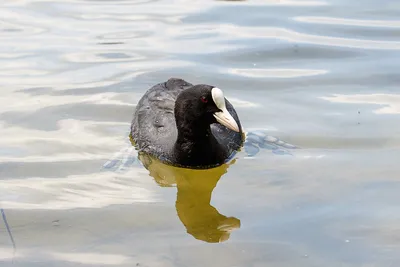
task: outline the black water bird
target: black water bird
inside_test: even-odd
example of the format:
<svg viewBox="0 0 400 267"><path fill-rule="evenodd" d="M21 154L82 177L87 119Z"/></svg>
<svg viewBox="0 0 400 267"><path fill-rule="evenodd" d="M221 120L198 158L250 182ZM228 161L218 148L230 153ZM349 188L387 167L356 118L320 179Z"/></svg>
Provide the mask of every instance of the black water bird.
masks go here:
<svg viewBox="0 0 400 267"><path fill-rule="evenodd" d="M222 90L214 86L203 84L193 85L181 79L172 78L167 81L155 85L144 94L137 105L131 125L131 139L140 153L146 153L167 164L187 168L210 168L218 166L228 161L241 147L244 141L244 136L238 116L233 106L224 96Z"/></svg>

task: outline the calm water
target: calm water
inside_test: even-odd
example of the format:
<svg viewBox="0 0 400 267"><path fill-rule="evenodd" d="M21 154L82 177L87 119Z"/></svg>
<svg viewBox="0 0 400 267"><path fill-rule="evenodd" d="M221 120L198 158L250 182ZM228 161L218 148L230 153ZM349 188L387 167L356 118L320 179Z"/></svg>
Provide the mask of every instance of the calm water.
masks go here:
<svg viewBox="0 0 400 267"><path fill-rule="evenodd" d="M0 221L0 266L200 266L222 267L301 266L387 267L400 265L400 125L400 50L400 5L399 1L379 0L349 1L342 0L312 1L288 0L234 1L74 0L3 0L0 5L0 204L5 216ZM127 135L135 104L149 87L170 77L181 77L192 83L208 83L222 88L235 107L246 130L260 129L299 148L284 156L264 148L254 157L247 157L242 151L231 166L203 172L194 172L169 168L154 162L148 170L136 164L122 169L103 168L104 163L129 147Z"/></svg>

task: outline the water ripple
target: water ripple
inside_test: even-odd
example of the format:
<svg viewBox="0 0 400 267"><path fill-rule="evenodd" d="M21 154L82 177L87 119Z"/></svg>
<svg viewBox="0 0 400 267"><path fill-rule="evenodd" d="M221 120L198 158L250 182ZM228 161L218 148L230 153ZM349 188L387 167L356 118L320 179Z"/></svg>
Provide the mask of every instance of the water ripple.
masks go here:
<svg viewBox="0 0 400 267"><path fill-rule="evenodd" d="M127 62L143 60L148 59L145 55L137 53L129 52L125 52L118 50L107 49L109 50L97 51L99 52L93 51L89 51L76 53L64 54L63 57L66 61L73 63L89 63L112 62Z"/></svg>
<svg viewBox="0 0 400 267"><path fill-rule="evenodd" d="M342 25L350 26L373 27L396 28L400 28L400 21L393 21L386 20L388 21L380 20L370 20L350 19L346 18L324 17L316 17L318 16L308 17L305 16L301 17L296 17L292 19L300 22L315 23L321 24Z"/></svg>
<svg viewBox="0 0 400 267"><path fill-rule="evenodd" d="M374 113L379 114L400 114L400 94L364 94L344 95L336 94L329 97L321 97L321 99L327 100L334 103L360 104L372 104L382 106L384 106L373 111Z"/></svg>
<svg viewBox="0 0 400 267"><path fill-rule="evenodd" d="M0 33L1 31L0 37L1 39L8 38L12 38L16 36L17 35L23 35L25 36L30 35L41 34L45 32L47 30L37 27L32 27L34 26L20 24L8 21L0 21ZM0 11L0 15L2 15L1 13Z"/></svg>
<svg viewBox="0 0 400 267"><path fill-rule="evenodd" d="M325 70L318 70L296 69L259 69L253 68L255 69L232 69L228 71L236 75L249 77L260 78L295 78L299 77L312 76L325 74L328 72Z"/></svg>
<svg viewBox="0 0 400 267"><path fill-rule="evenodd" d="M258 39L263 38L284 40L296 43L307 43L319 45L344 47L364 49L391 50L400 50L400 41L393 41L357 39L344 38L327 36L305 34L288 29L272 27L243 27L231 25L221 25L220 31L230 36L243 37Z"/></svg>
<svg viewBox="0 0 400 267"><path fill-rule="evenodd" d="M324 1L310 1L304 0L300 1L286 0L253 0L255 1L251 1L251 5L255 5L255 6L259 5L264 6L323 6L330 5L328 2ZM221 0L224 1L228 2L231 4L233 3L237 5L240 5L242 1L232 0ZM243 5L247 5L246 1L244 1Z"/></svg>
<svg viewBox="0 0 400 267"><path fill-rule="evenodd" d="M131 204L134 202L156 202L160 201L154 190L151 189L154 185L152 181L148 179L143 179L145 170L137 169L116 178L114 173L104 173L63 177L47 178L34 177L27 179L0 180L0 186L1 204L4 209L11 209L34 210L38 209L55 210L60 210L82 208L102 208L110 205L123 204ZM101 181L101 185L97 182Z"/></svg>

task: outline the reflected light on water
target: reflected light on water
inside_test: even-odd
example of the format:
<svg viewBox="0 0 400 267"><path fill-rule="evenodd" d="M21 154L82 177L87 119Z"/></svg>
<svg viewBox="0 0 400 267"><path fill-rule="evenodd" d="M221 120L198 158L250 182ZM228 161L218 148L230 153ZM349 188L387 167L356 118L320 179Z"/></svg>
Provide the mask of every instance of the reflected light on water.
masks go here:
<svg viewBox="0 0 400 267"><path fill-rule="evenodd" d="M371 20L349 19L345 18L323 17L309 17L306 16L302 17L297 17L293 18L293 20L301 22L321 24L342 25L351 26L374 27L398 28L400 28L400 21L378 20Z"/></svg>
<svg viewBox="0 0 400 267"><path fill-rule="evenodd" d="M147 180L142 178L145 170L139 169L135 169L123 174L121 174L116 177L115 173L109 172L95 174L70 176L66 177L17 179L5 180L0 180L0 199L2 208L6 209L27 210L66 210L80 208L103 208L111 205L139 203L152 203L160 201Z"/></svg>
<svg viewBox="0 0 400 267"><path fill-rule="evenodd" d="M117 99L118 95L117 93L107 92L109 93L104 93L85 95L63 95L59 96L53 95L41 95L35 96L22 93L14 93L13 97L0 97L0 112L19 111L33 111L38 110L44 108L53 107L70 104L84 103L86 104L109 105L115 105L134 106L136 105L129 102L126 102L121 99Z"/></svg>
<svg viewBox="0 0 400 267"><path fill-rule="evenodd" d="M271 0L263 1L257 0L255 1L249 1L254 5L261 5L266 6L264 5L277 6L321 6L328 5L328 3L324 1L301 1L281 0ZM226 2L233 2L237 3L244 2L250 2L246 0L219 0L217 1Z"/></svg>
<svg viewBox="0 0 400 267"><path fill-rule="evenodd" d="M122 255L98 253L52 253L52 255L51 256L58 260L62 261L66 261L74 263L84 264L99 265L117 265L122 264L129 260L130 260L130 258Z"/></svg>
<svg viewBox="0 0 400 267"><path fill-rule="evenodd" d="M336 94L330 97L319 97L322 99L327 100L331 102L337 103L358 104L374 104L384 106L373 111L376 114L400 114L400 95L396 94L367 94L363 95L359 94L351 95L344 95Z"/></svg>
<svg viewBox="0 0 400 267"><path fill-rule="evenodd" d="M284 28L266 27L247 27L231 25L221 25L220 31L231 36L254 38L261 39L266 38L286 40L286 41L300 43L308 43L318 45L334 46L354 48L367 49L392 50L400 50L400 42L396 41L371 40L363 39L354 39L328 36L305 34Z"/></svg>
<svg viewBox="0 0 400 267"><path fill-rule="evenodd" d="M139 158L159 186L166 187L177 186L176 212L179 218L186 228L187 232L195 238L204 241L211 243L222 242L228 240L232 231L240 227L240 220L234 217L228 217L219 213L217 209L210 204L213 191L219 180L227 171L228 167L235 162L233 160L229 165L225 164L219 167L205 170L195 170L175 167L164 164L157 160L147 155L141 154Z"/></svg>
<svg viewBox="0 0 400 267"><path fill-rule="evenodd" d="M43 257L49 259L56 260L62 262L68 262L78 264L92 265L96 266L103 265L118 265L123 264L131 260L131 258L123 255L114 254L96 253L73 253L57 252L45 251L38 253L38 251L30 249L24 249L20 250L14 255L13 251L8 248L0 247L0 261L13 261L24 262L25 259L33 258L33 259L44 264Z"/></svg>
<svg viewBox="0 0 400 267"><path fill-rule="evenodd" d="M299 77L312 76L325 74L329 71L323 70L319 70L297 69L232 69L230 72L233 74L241 76L251 77L258 78L295 78Z"/></svg>
<svg viewBox="0 0 400 267"><path fill-rule="evenodd" d="M21 127L6 127L6 125L0 123L0 129L4 134L4 138L0 138L0 144L5 145L10 145L17 144L15 145L25 144L32 141L40 141L44 140L49 141L53 141L62 144L67 144L81 147L94 145L114 148L120 146L121 144L120 140L111 140L105 136L96 135L92 129L97 125L111 125L109 126L127 125L122 123L120 124L112 122L104 122L82 121L71 119L62 120L57 123L58 129L54 131L44 131L33 129L28 129Z"/></svg>
<svg viewBox="0 0 400 267"><path fill-rule="evenodd" d="M16 255L14 255L14 251L13 250L6 247L1 247L0 245L0 261L2 261L11 260L16 258L21 257L21 253L19 253Z"/></svg>
<svg viewBox="0 0 400 267"><path fill-rule="evenodd" d="M260 104L248 101L247 101L240 99L230 97L229 100L232 104L233 106L243 108L253 108L260 107Z"/></svg>

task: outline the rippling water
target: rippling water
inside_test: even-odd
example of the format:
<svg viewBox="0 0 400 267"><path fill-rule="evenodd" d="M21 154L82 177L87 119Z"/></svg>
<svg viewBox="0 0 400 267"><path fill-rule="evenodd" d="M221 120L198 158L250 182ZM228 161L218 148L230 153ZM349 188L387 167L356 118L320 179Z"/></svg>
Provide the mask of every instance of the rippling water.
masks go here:
<svg viewBox="0 0 400 267"><path fill-rule="evenodd" d="M4 0L0 6L0 203L3 217L0 221L0 266L219 266L386 266L398 266L400 262L400 211L399 204L400 110L399 77L400 61L400 4L396 1L351 1L335 0L323 1L271 0L257 1L55 0ZM131 167L117 170L102 167L108 160L129 148L127 134L135 105L146 89L170 77L181 77L192 83L214 84L223 89L228 99L234 104L247 131L259 129L300 148L283 155L266 148L251 158L240 152L234 164L201 173L167 168L154 164L148 170L134 163Z"/></svg>

